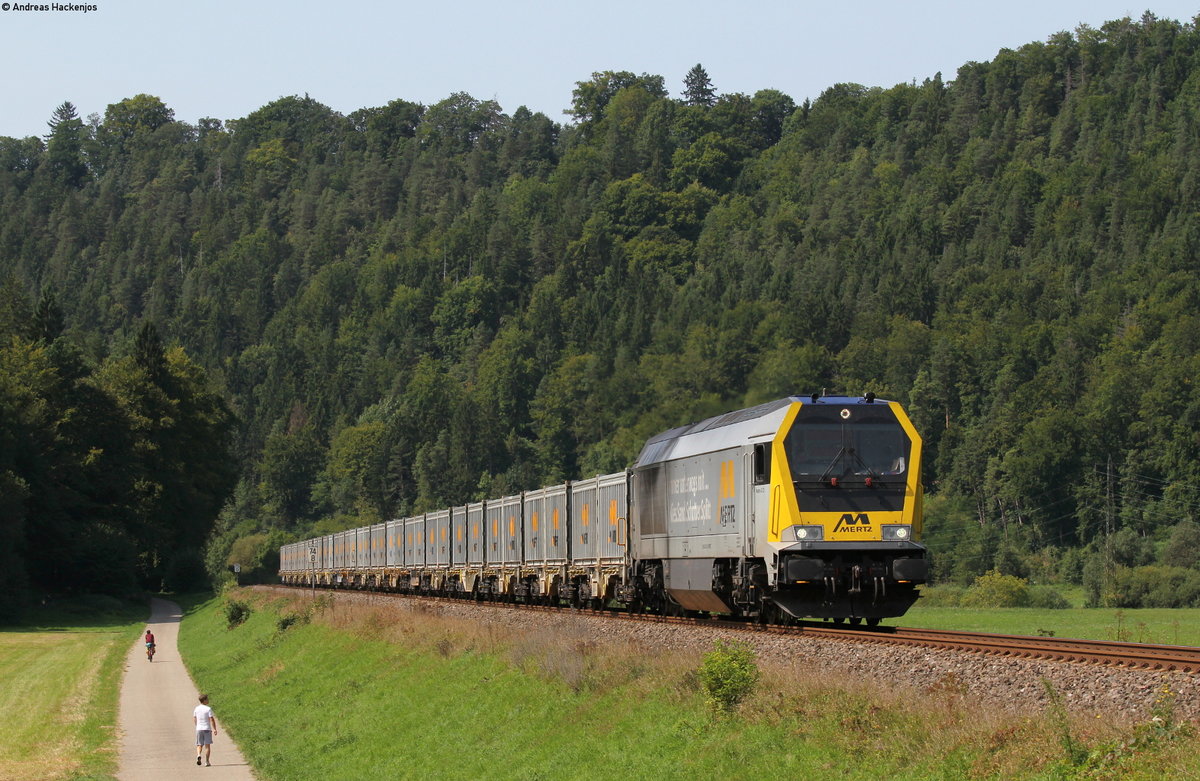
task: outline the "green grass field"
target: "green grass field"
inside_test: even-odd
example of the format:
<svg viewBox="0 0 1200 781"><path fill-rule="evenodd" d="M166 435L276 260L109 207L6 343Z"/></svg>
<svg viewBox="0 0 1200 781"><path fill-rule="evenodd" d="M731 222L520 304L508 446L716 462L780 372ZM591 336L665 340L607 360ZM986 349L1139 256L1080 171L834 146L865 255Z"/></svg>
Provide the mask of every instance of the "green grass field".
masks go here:
<svg viewBox="0 0 1200 781"><path fill-rule="evenodd" d="M1023 608L1000 608L990 609L947 607L922 608L919 603L902 618L891 619L885 623L898 626L1022 635L1092 639L1155 644L1200 646L1200 609L1152 609L1124 610L1108 608L1075 608L1058 610Z"/></svg>
<svg viewBox="0 0 1200 781"><path fill-rule="evenodd" d="M128 605L102 599L82 599L53 610L37 612L26 626L0 628L0 747L0 781L112 778L116 768L116 726L119 689L124 657L149 612L147 606Z"/></svg>
<svg viewBox="0 0 1200 781"><path fill-rule="evenodd" d="M249 595L253 611L245 625L227 629L222 599L196 598L180 629L185 661L263 781L341 778L635 779L787 777L858 779L1200 779L1200 740L1187 730L1164 733L1149 724L1111 726L1065 721L1052 713L1001 717L951 691L924 692L917 702L865 683L816 676L801 680L767 669L756 693L729 717L717 717L706 707L697 676L699 655L656 653L652 656L586 643L567 633L506 634L485 627L393 609L318 610L300 616L305 603ZM0 781L110 779L116 768L116 712L123 657L142 626L147 608L88 599L36 617L28 626L0 630L0 719L3 724ZM1148 611L925 608L911 611L902 624L1027 634L1046 628L1060 635L1193 644L1199 611ZM1067 735L1086 752L1069 762L1062 739Z"/></svg>
<svg viewBox="0 0 1200 781"><path fill-rule="evenodd" d="M1148 732L1146 726L1068 722L1062 714L998 715L952 691L930 691L917 698L890 693L868 683L834 680L826 673L799 680L768 669L754 695L729 717L717 717L706 707L696 674L701 657L657 652L653 655L584 643L566 633L505 634L490 628L389 607L305 610L307 597L293 601L239 592L254 610L245 624L229 629L220 598L190 608L181 627L182 652L192 674L262 779L375 778L406 779L631 779L760 778L919 779L1200 778L1194 764L1200 745L1188 730ZM1063 736L1085 752L1068 759Z"/></svg>

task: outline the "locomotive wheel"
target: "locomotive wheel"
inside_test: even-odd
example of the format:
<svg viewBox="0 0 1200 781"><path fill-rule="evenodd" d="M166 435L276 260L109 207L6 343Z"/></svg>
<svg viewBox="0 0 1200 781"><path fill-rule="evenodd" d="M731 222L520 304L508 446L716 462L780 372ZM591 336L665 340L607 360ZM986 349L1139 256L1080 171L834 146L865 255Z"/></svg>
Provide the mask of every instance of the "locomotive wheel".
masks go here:
<svg viewBox="0 0 1200 781"><path fill-rule="evenodd" d="M862 617L851 617L848 622L852 625L860 625L862 622Z"/></svg>

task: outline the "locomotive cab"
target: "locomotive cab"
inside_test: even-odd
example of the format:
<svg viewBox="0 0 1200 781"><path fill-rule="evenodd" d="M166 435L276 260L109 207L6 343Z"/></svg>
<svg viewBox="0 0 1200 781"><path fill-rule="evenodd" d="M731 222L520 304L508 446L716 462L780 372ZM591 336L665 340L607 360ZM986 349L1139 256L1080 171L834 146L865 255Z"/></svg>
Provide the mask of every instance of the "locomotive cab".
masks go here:
<svg viewBox="0 0 1200 781"><path fill-rule="evenodd" d="M771 444L769 545L774 549L774 587L770 592L772 601L790 615L871 621L903 614L918 597L916 586L927 579L928 567L925 548L915 541L921 530L920 438L899 404L866 398L816 397L793 405Z"/></svg>

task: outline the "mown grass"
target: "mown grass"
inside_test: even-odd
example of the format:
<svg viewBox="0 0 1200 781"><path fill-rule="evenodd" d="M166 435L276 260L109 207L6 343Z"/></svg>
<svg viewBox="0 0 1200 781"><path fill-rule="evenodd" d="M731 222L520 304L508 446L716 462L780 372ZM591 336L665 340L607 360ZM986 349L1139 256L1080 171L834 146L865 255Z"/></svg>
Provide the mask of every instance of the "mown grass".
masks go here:
<svg viewBox="0 0 1200 781"><path fill-rule="evenodd" d="M1127 610L1108 608L1075 608L1056 610L1024 608L1003 608L923 607L919 603L903 617L886 622L898 626L1067 638L1076 638L1157 644L1200 646L1200 609L1149 609Z"/></svg>
<svg viewBox="0 0 1200 781"><path fill-rule="evenodd" d="M0 628L0 781L112 779L117 767L116 730L119 689L125 655L148 615L148 606L123 603L102 598L81 598L31 612L22 625Z"/></svg>
<svg viewBox="0 0 1200 781"><path fill-rule="evenodd" d="M181 627L181 650L197 684L212 695L214 707L262 779L356 778L621 779L768 778L917 779L1200 778L1192 765L1200 746L1186 729L1172 727L1134 741L1136 726L1074 721L1062 713L1004 715L967 700L964 689L939 685L924 691L898 690L804 669L803 659L788 669L765 668L755 693L727 716L708 710L697 679L702 655L593 642L565 620L561 629L520 632L427 614L410 606L333 604L330 599L268 597L243 591L235 598L249 602L253 611L243 624L229 629L221 597L189 611Z"/></svg>

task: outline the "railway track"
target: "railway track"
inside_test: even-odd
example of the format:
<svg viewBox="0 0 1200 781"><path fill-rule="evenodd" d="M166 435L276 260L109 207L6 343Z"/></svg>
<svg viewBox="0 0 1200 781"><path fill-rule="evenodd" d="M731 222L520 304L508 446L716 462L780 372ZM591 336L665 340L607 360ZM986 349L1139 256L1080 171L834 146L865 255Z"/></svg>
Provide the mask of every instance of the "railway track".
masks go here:
<svg viewBox="0 0 1200 781"><path fill-rule="evenodd" d="M486 607L586 615L621 620L713 627L738 631L817 637L846 642L899 645L1001 656L1010 658L1058 661L1156 671L1200 672L1200 647L1159 645L1096 640L995 634L899 627L850 628L809 621L791 625L760 624L720 618L702 618L625 613L620 611L579 609L519 603L487 602ZM335 594L362 593L418 600L464 604L464 600L455 598L382 592L358 592L334 591ZM302 587L278 586L289 591L308 591Z"/></svg>
<svg viewBox="0 0 1200 781"><path fill-rule="evenodd" d="M1079 639L993 634L897 627L890 630L853 630L819 627L803 627L805 633L836 637L853 642L877 642L996 655L1013 658L1062 661L1160 671L1200 672L1200 648Z"/></svg>

